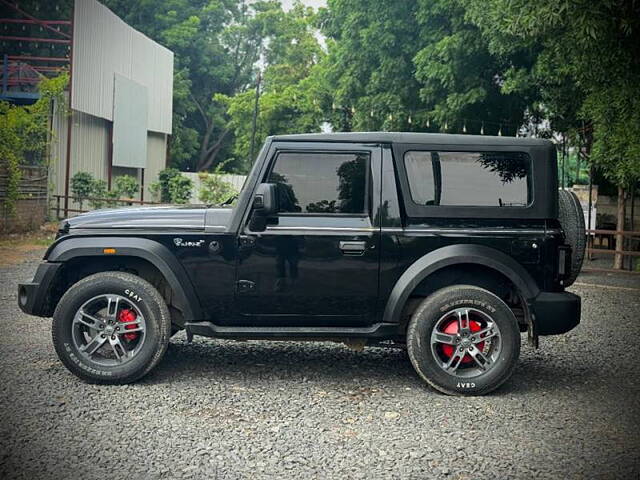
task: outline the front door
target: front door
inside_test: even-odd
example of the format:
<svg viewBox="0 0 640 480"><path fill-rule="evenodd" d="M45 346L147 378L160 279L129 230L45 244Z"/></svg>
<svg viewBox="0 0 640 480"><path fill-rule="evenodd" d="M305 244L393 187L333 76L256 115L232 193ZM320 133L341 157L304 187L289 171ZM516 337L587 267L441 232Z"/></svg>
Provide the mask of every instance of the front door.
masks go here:
<svg viewBox="0 0 640 480"><path fill-rule="evenodd" d="M379 244L379 228L374 228L371 213L374 209L372 199L379 179L372 172L372 165L379 165L379 148L347 146L328 150L322 150L309 146L274 151L262 181L277 185L279 212L268 220L266 230L252 233L247 224L241 227L239 261L237 272L237 301L242 319L251 324L302 326L360 326L372 323L375 319L378 290Z"/></svg>

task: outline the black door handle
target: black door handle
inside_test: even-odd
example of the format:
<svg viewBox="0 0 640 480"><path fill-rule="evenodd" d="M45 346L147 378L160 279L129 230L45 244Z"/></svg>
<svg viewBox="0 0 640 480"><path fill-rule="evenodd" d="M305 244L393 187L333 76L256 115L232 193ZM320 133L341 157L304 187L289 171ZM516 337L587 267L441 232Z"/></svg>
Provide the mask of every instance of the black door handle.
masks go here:
<svg viewBox="0 0 640 480"><path fill-rule="evenodd" d="M366 245L366 241L339 241L339 247L341 251L342 251L344 255L363 255L365 251Z"/></svg>

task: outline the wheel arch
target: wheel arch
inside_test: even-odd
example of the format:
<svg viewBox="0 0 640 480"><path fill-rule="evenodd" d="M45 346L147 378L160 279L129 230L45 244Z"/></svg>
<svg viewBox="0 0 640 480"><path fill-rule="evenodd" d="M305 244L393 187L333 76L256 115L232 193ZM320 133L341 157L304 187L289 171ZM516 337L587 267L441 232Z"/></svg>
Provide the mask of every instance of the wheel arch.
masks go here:
<svg viewBox="0 0 640 480"><path fill-rule="evenodd" d="M199 301L191 282L183 267L168 248L158 242L149 239L120 237L81 237L61 240L54 245L47 253L45 259L50 262L62 263L62 267L51 281L50 289L58 282L63 281L65 266L86 265L90 267L95 264L96 271L110 270L121 261L122 265L127 266L127 261L131 259L134 267L149 266L161 275L166 284L171 290L171 297L172 305L180 311L185 322L203 319ZM104 248L114 249L116 253L104 254Z"/></svg>
<svg viewBox="0 0 640 480"><path fill-rule="evenodd" d="M496 277L506 278L516 289L518 294L526 301L536 297L540 291L536 283L528 272L512 258L500 251L490 247L479 245L458 244L443 247L427 254L415 261L400 277L395 284L387 301L383 315L383 322L394 323L400 323L405 306L414 292L419 291L427 279L448 269L455 267L471 266L495 272Z"/></svg>

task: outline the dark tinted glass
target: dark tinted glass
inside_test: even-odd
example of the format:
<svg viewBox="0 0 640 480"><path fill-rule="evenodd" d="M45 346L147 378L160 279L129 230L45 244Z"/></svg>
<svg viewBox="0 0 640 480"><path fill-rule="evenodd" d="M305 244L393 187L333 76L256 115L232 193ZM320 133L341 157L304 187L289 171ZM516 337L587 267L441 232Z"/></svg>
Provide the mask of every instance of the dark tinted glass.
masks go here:
<svg viewBox="0 0 640 480"><path fill-rule="evenodd" d="M368 155L361 153L283 153L278 156L268 182L277 184L280 212L323 213L343 213L354 214L365 213L365 204L368 166L369 160Z"/></svg>
<svg viewBox="0 0 640 480"><path fill-rule="evenodd" d="M528 154L516 152L438 152L413 151L405 153L404 161L413 201L420 205L469 206L527 206L530 202L530 184L531 162Z"/></svg>

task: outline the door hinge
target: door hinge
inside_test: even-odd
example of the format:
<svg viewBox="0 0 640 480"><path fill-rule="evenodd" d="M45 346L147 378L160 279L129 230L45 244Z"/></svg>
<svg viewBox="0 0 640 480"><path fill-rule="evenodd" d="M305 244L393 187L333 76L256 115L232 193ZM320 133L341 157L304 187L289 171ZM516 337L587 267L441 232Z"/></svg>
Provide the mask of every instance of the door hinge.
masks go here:
<svg viewBox="0 0 640 480"><path fill-rule="evenodd" d="M255 290L256 286L255 282L247 280L240 280L236 282L238 294L239 293L246 293L251 292Z"/></svg>

